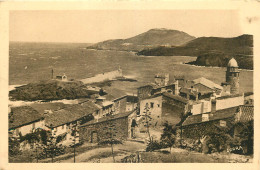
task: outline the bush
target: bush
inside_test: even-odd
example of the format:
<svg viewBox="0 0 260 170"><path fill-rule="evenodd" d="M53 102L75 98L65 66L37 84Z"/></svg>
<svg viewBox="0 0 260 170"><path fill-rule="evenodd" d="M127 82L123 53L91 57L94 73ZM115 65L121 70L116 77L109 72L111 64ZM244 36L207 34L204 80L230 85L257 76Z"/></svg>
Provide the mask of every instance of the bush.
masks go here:
<svg viewBox="0 0 260 170"><path fill-rule="evenodd" d="M160 143L157 141L152 141L150 142L149 142L146 148L146 151L149 152L156 150L163 148L162 147L161 143Z"/></svg>

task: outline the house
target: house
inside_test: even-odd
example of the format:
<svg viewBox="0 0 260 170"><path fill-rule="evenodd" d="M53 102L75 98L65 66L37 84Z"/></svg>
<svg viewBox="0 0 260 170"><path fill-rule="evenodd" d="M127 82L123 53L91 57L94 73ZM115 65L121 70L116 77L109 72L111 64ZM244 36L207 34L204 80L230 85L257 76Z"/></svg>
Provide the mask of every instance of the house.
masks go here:
<svg viewBox="0 0 260 170"><path fill-rule="evenodd" d="M182 117L188 113L189 112L188 108L188 100L180 96L165 92L166 93L159 93L149 97L140 101L140 114L139 118L146 114L148 111L152 119L151 120L151 126L156 127L156 126L160 126L167 121L168 123L176 125L177 124L181 121Z"/></svg>
<svg viewBox="0 0 260 170"><path fill-rule="evenodd" d="M173 94L178 95L179 93L178 81L172 82L174 83L169 83L169 75L167 74L163 76L158 74L156 75L155 76L155 83L153 83L142 86L137 89L138 91L138 100L141 101L141 100L149 97L157 93L168 92Z"/></svg>
<svg viewBox="0 0 260 170"><path fill-rule="evenodd" d="M95 104L90 101L88 101L83 103L77 104L73 104L69 106L67 106L59 110L54 111L49 113L45 116L45 126L47 127L51 130L52 134L55 138L60 138L63 140L61 140L63 145L71 145L74 139L76 143L80 143L78 134L79 136L78 129L79 125L83 124L93 119L93 115L97 113L99 109Z"/></svg>
<svg viewBox="0 0 260 170"><path fill-rule="evenodd" d="M67 81L68 81L67 76L66 77L65 73L62 75L58 75L56 76L56 80Z"/></svg>
<svg viewBox="0 0 260 170"><path fill-rule="evenodd" d="M100 109L100 110L97 115L94 116L96 120L97 119L98 119L109 115L121 113L134 110L137 106L137 96L133 94L128 94L120 90L116 89L108 89L110 90L106 90L106 92L107 94L103 96L99 96L96 100L96 104L99 105Z"/></svg>
<svg viewBox="0 0 260 170"><path fill-rule="evenodd" d="M114 139L122 140L126 140L132 137L134 132L131 129L132 124L135 124L132 122L136 122L136 110L128 112L126 112L108 116L99 119L95 119L80 126L79 134L80 138L80 141L82 141L90 143L97 143L109 139L111 135L112 135ZM106 135L110 132L109 136Z"/></svg>
<svg viewBox="0 0 260 170"><path fill-rule="evenodd" d="M22 106L18 107L11 107L9 115L9 132L12 136L13 137L19 137L20 135L24 136L29 133L30 133L34 132L32 131L39 128L43 129L45 128L44 119L43 115L31 107L29 106Z"/></svg>
<svg viewBox="0 0 260 170"><path fill-rule="evenodd" d="M210 112L201 114L193 115L188 116L179 128L179 136L183 139L187 141L193 141L190 143L195 143L193 142L202 139L200 138L206 137L205 144L209 138L207 136L212 133L214 132L218 132L222 131L227 128L228 129L230 129L229 134L234 137L236 136L240 138L239 134L245 127L247 122L253 121L253 112L254 108L253 106L249 106L241 105L242 106L237 106L223 109ZM251 145L247 146L242 146L247 153L247 149L253 146L252 142Z"/></svg>
<svg viewBox="0 0 260 170"><path fill-rule="evenodd" d="M197 90L201 95L211 93L216 93L216 95L220 95L223 89L223 87L203 77L200 78L196 79L195 79L191 82L193 83L192 88L197 89Z"/></svg>

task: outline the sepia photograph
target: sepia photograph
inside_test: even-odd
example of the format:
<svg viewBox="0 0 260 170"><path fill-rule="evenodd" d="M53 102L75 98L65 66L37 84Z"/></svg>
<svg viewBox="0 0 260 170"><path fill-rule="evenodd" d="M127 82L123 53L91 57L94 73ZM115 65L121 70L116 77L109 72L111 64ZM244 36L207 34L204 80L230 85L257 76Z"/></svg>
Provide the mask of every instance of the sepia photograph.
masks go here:
<svg viewBox="0 0 260 170"><path fill-rule="evenodd" d="M254 155L254 91L253 87L254 61L254 35L241 27L241 11L234 9L209 9L199 10L195 9L149 10L100 10L9 10L8 106L8 163L15 163L253 163Z"/></svg>

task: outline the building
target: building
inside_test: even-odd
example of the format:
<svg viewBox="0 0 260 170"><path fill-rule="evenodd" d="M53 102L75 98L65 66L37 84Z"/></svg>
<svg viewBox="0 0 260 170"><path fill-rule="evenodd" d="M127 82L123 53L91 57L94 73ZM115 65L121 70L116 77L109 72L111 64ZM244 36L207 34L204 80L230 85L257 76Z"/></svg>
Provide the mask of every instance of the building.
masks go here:
<svg viewBox="0 0 260 170"><path fill-rule="evenodd" d="M110 90L106 90L106 92L107 94L103 96L99 96L96 100L96 104L99 105L100 109L100 110L96 116L95 114L95 119L98 119L109 115L127 112L131 111L136 109L138 100L136 95L132 94L128 94L120 90L116 89L108 89Z"/></svg>
<svg viewBox="0 0 260 170"><path fill-rule="evenodd" d="M80 126L79 137L80 135L80 140L85 142L92 143L97 143L102 141L109 140L110 136L112 135L114 139L121 140L126 140L132 137L134 132L132 130L131 131L133 122L136 122L136 110L132 111L123 113L119 113L114 115L107 116L99 119L95 119Z"/></svg>
<svg viewBox="0 0 260 170"><path fill-rule="evenodd" d="M172 82L174 83L169 83L169 74L163 75L158 74L156 75L155 76L155 83L153 83L142 86L137 89L138 91L138 100L141 101L141 100L149 97L157 93L168 92L173 94L178 95L179 93L178 81Z"/></svg>
<svg viewBox="0 0 260 170"><path fill-rule="evenodd" d="M173 124L175 125L179 123L183 117L184 116L189 112L188 108L188 100L177 95L174 95L170 93L164 92L166 93L162 93L156 94L140 101L140 114L139 119L144 115L145 115L147 111L147 109L150 114L151 119L152 118L150 123L152 127L160 126L167 121L168 123Z"/></svg>
<svg viewBox="0 0 260 170"><path fill-rule="evenodd" d="M245 127L247 122L253 121L254 117L253 119L254 107L252 106L247 106L243 105L241 106L237 106L211 112L201 114L193 115L188 116L186 119L179 128L179 136L183 139L192 143L201 139L206 136L206 140L205 140L203 145L206 145L207 140L209 139L208 135L212 133L217 132L217 133L226 129L230 129L228 134L234 137L240 137L240 133ZM253 146L252 142L251 144L245 144L242 146L244 151L248 153L248 148L253 147Z"/></svg>
<svg viewBox="0 0 260 170"><path fill-rule="evenodd" d="M51 130L52 134L55 138L61 138L61 144L65 145L69 145L73 144L74 139L76 143L80 142L79 140L79 136L78 129L79 125L83 124L89 121L94 119L93 115L97 113L99 109L95 104L90 101L89 101L79 104L74 104L52 112L46 113L45 118L45 126L49 128Z"/></svg>
<svg viewBox="0 0 260 170"><path fill-rule="evenodd" d="M67 76L66 77L65 73L62 75L58 75L56 76L56 80L67 81L68 81Z"/></svg>
<svg viewBox="0 0 260 170"><path fill-rule="evenodd" d="M216 95L220 95L223 89L223 87L203 77L197 79L194 79L192 82L192 87L190 88L196 89L200 94L201 95L207 94L210 93L216 93Z"/></svg>
<svg viewBox="0 0 260 170"><path fill-rule="evenodd" d="M236 60L233 57L228 63L227 67L226 76L226 82L221 84L223 85L222 86L227 90L225 91L230 91L230 94L238 94L239 92L239 75L240 73L238 69L239 67Z"/></svg>
<svg viewBox="0 0 260 170"><path fill-rule="evenodd" d="M24 136L27 134L31 133L35 130L41 128L39 129L44 129L45 127L44 116L30 106L21 106L19 107L11 107L9 115L9 133L10 133L12 137L20 137L20 135Z"/></svg>

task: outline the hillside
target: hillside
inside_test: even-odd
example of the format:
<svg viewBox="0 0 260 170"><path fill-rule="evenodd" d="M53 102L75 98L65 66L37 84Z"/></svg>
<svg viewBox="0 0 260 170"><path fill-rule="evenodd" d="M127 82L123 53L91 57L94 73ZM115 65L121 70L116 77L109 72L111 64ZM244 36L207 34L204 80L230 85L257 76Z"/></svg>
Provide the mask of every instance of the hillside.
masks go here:
<svg viewBox="0 0 260 170"><path fill-rule="evenodd" d="M112 50L137 51L139 51L144 49L157 47L160 46L178 46L186 43L196 38L188 34L180 31L175 30L163 29L152 29L148 31L133 37L126 39L117 39L100 42L86 48L91 49Z"/></svg>
<svg viewBox="0 0 260 170"><path fill-rule="evenodd" d="M94 93L89 91L84 88L85 87L83 83L79 81L65 82L54 80L47 80L45 81L41 81L37 83L30 83L26 85L18 87L15 89L9 92L9 97L13 100L36 101L34 100L51 100L70 99L75 99L85 97L90 97L88 96Z"/></svg>
<svg viewBox="0 0 260 170"><path fill-rule="evenodd" d="M224 62L225 58L229 58L234 57L236 58L241 68L249 69L253 69L253 35L242 35L237 37L231 38L207 37L203 37L197 38L185 44L180 46L170 47L160 47L144 50L137 53L138 55L157 56L198 56L197 61L192 64L207 66L225 66ZM246 61L249 63L244 63Z"/></svg>

